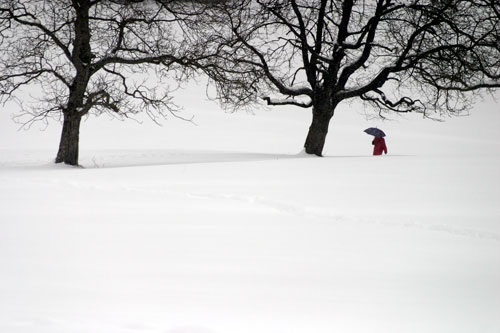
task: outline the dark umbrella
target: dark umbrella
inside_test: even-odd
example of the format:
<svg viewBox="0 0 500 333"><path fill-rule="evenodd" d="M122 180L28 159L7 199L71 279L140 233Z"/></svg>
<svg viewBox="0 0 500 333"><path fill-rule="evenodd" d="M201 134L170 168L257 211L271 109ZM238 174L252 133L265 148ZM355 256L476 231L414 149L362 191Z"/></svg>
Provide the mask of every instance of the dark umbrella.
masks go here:
<svg viewBox="0 0 500 333"><path fill-rule="evenodd" d="M363 131L366 133L373 136L378 137L384 137L385 135L385 133L381 130L377 128L372 127L365 130Z"/></svg>

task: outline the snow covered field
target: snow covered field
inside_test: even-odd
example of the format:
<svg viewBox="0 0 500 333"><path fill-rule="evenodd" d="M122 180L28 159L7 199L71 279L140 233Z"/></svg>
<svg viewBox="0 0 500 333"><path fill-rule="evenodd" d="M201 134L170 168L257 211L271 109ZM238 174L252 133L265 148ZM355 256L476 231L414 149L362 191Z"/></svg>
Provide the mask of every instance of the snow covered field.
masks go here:
<svg viewBox="0 0 500 333"><path fill-rule="evenodd" d="M0 333L313 333L406 332L425 333L500 333L500 111L494 102L478 104L470 117L449 119L442 123L411 117L385 122L366 119L346 104L334 118L323 158L307 157L300 153L310 117L309 111L286 108L266 112L227 114L208 102L202 106L186 103L186 114L195 114L195 125L177 120L164 121L164 127L142 123L90 119L82 125L80 161L83 168L53 165L60 127L54 123L41 133L36 126L28 132L17 132L8 117L10 109L0 110ZM371 157L371 138L362 132L368 126L378 126L386 130L389 156Z"/></svg>

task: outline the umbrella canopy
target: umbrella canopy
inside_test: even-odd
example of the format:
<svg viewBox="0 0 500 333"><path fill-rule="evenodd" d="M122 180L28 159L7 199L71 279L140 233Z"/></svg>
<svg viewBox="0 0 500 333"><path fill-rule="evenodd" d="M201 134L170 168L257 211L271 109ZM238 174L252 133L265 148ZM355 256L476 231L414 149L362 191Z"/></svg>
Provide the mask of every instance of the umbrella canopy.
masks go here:
<svg viewBox="0 0 500 333"><path fill-rule="evenodd" d="M365 130L363 131L366 133L373 136L378 137L384 137L385 135L385 133L381 130L377 128L373 127L372 127Z"/></svg>

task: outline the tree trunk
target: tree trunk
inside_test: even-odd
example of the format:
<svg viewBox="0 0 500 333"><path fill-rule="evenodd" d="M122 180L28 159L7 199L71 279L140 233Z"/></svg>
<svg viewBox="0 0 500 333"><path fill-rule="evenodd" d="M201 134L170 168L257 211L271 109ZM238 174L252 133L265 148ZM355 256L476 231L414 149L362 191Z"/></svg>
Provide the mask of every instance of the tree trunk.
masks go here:
<svg viewBox="0 0 500 333"><path fill-rule="evenodd" d="M312 120L304 146L306 153L321 156L325 142L328 131L330 121L334 113L334 108L331 104L327 102L323 102L313 106L313 116Z"/></svg>
<svg viewBox="0 0 500 333"><path fill-rule="evenodd" d="M63 127L60 142L58 153L56 159L56 163L63 163L76 166L78 165L79 149L79 132L81 120L81 115L67 114L65 112Z"/></svg>
<svg viewBox="0 0 500 333"><path fill-rule="evenodd" d="M72 62L76 70L76 74L71 85L67 105L63 112L64 116L64 120L58 153L56 159L55 163L63 163L76 166L78 165L79 149L79 132L81 119L84 114L82 111L84 105L85 95L90 76L90 69L89 65L92 60L92 54L90 44L89 11L91 1L73 1L73 6L76 12L76 18L74 23L75 35L73 43Z"/></svg>

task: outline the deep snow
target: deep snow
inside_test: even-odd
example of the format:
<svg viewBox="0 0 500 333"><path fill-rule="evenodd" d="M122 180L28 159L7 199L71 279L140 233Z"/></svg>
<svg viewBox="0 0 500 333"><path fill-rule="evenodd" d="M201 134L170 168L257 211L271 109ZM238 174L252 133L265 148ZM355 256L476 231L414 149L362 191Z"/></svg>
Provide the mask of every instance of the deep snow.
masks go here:
<svg viewBox="0 0 500 333"><path fill-rule="evenodd" d="M268 112L225 114L208 102L201 105L185 100L186 114L194 113L196 125L170 119L161 128L150 124L89 119L82 125L80 169L53 164L60 126L52 124L44 131L16 132L6 109L1 111L0 159L0 332L17 333L114 333L145 332L150 333L331 332L495 333L500 331L500 151L500 113L495 102L479 103L470 117L449 119L441 123L410 117L387 122L367 120L356 112L356 106L344 106L333 119L324 158L307 157L299 152L309 122L309 111L284 108ZM370 137L362 132L368 126L378 126L386 130L389 156L371 157Z"/></svg>

